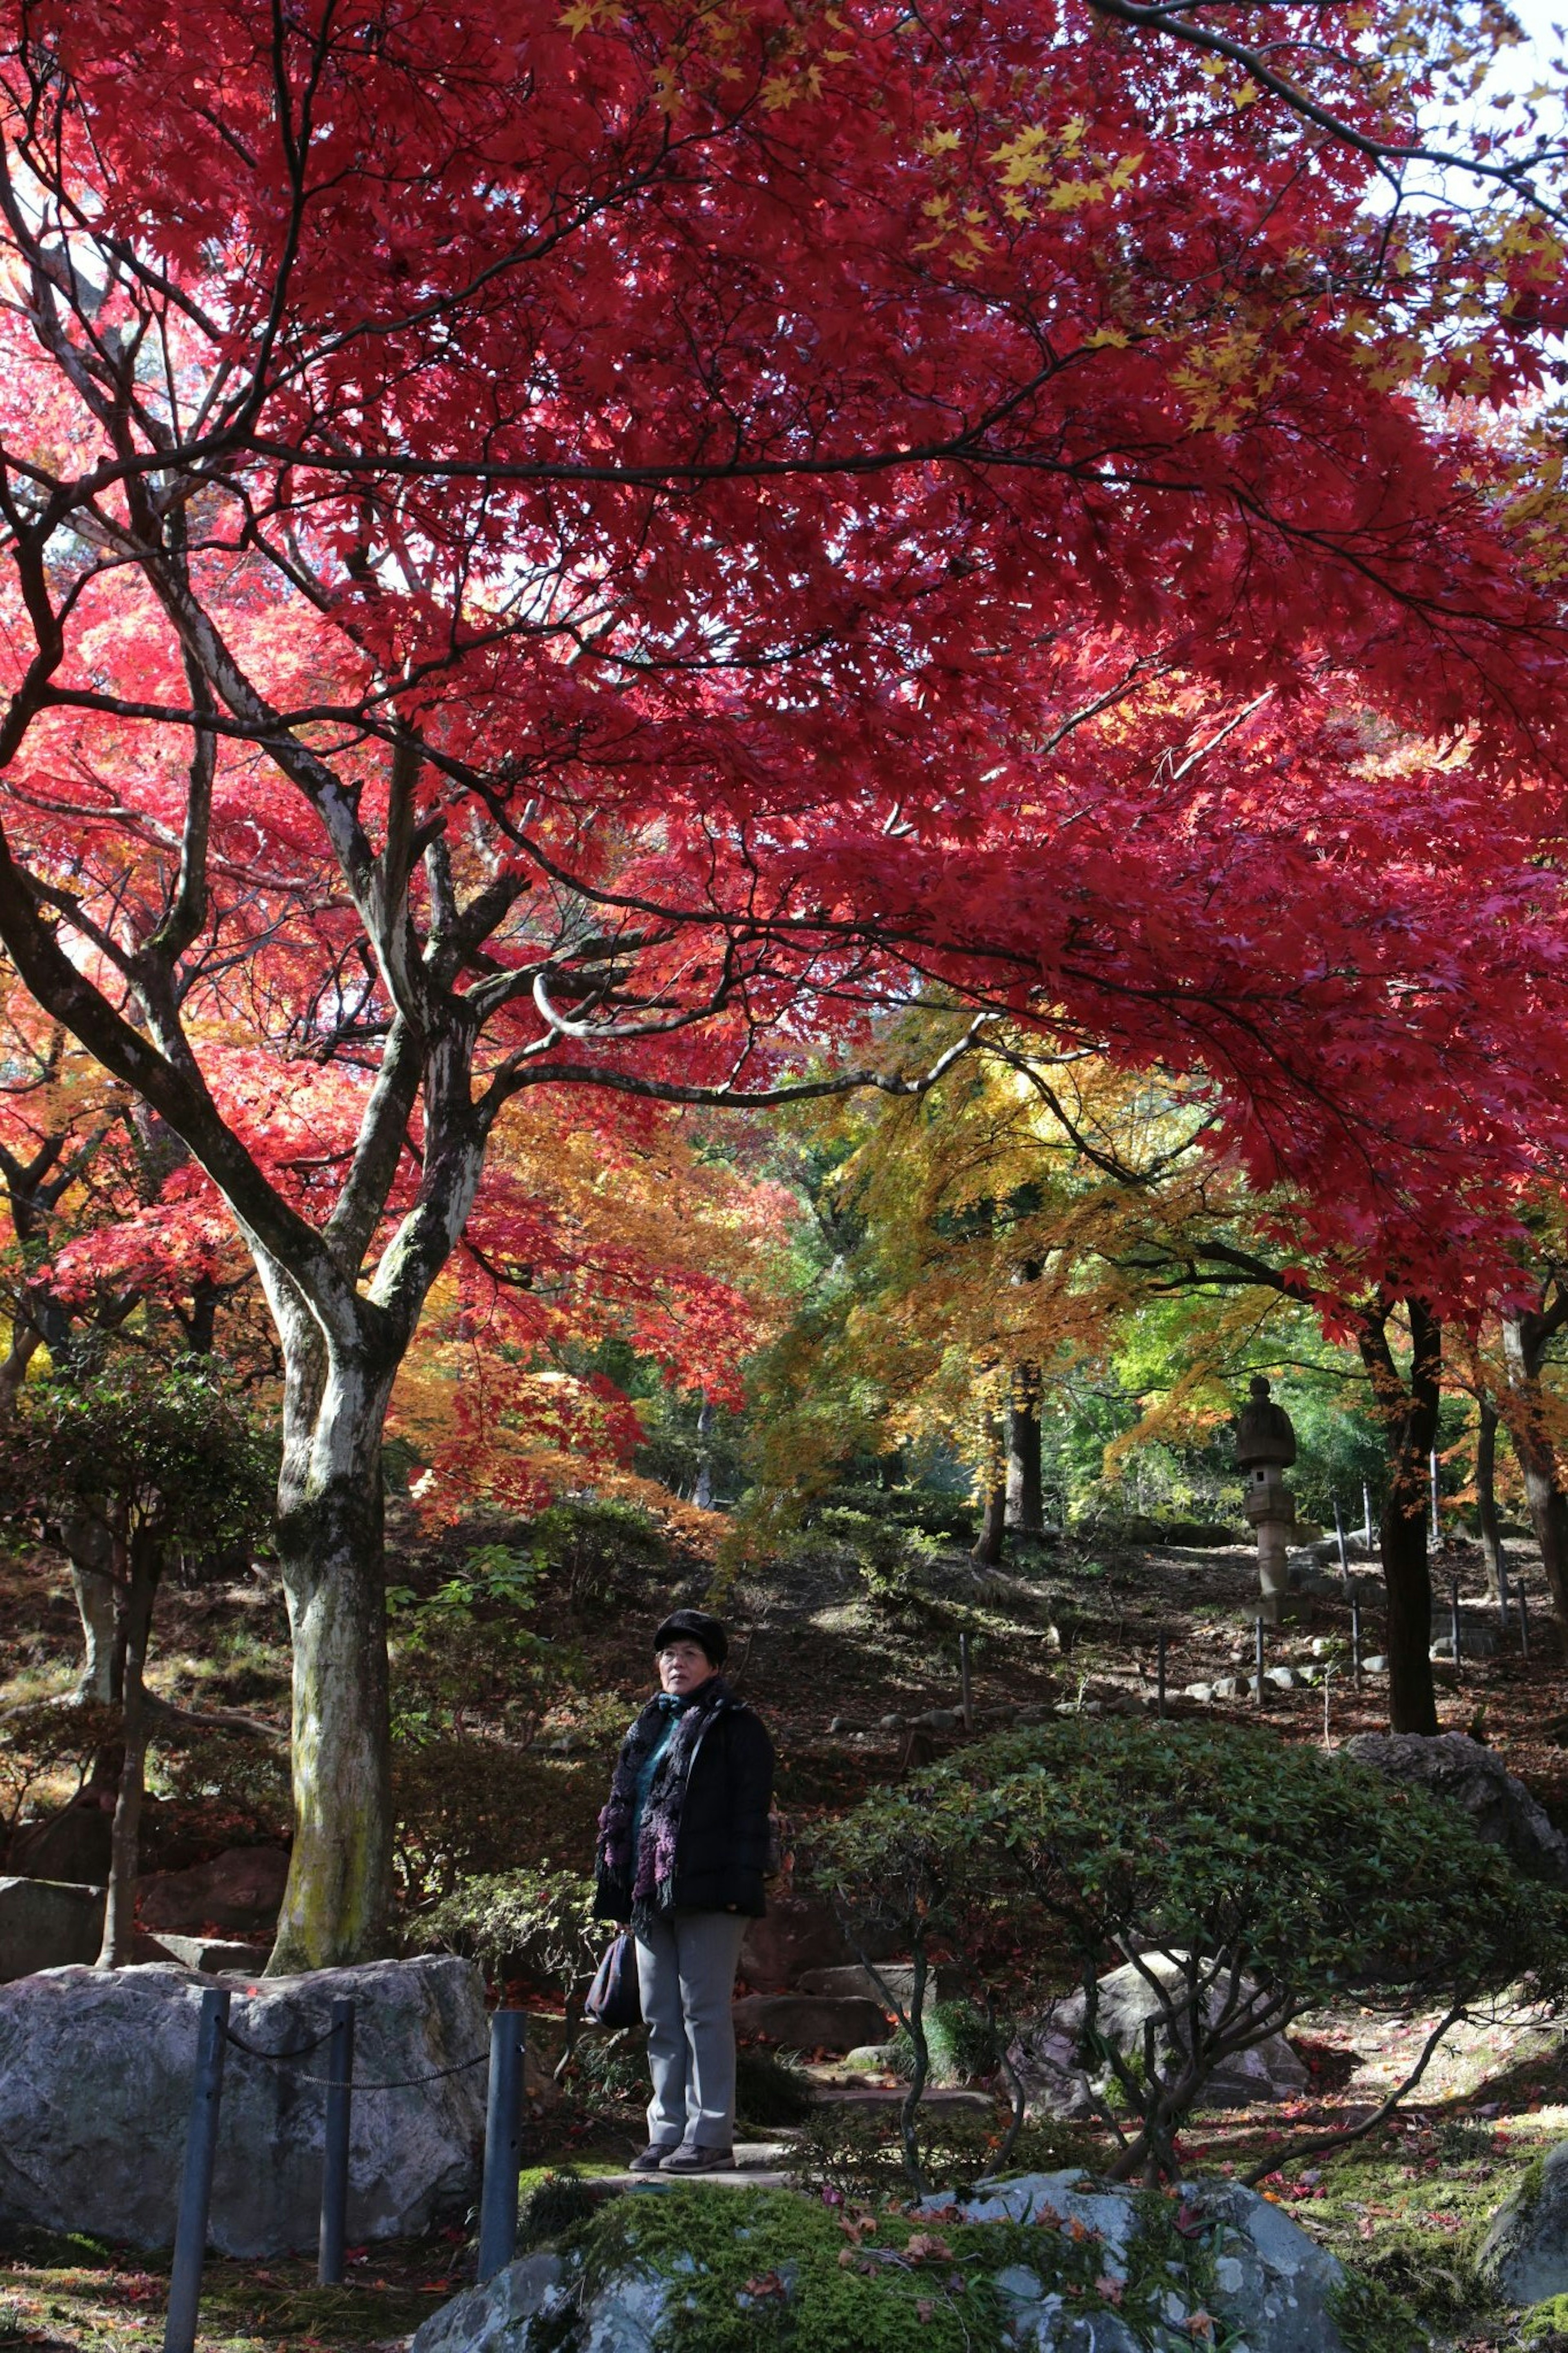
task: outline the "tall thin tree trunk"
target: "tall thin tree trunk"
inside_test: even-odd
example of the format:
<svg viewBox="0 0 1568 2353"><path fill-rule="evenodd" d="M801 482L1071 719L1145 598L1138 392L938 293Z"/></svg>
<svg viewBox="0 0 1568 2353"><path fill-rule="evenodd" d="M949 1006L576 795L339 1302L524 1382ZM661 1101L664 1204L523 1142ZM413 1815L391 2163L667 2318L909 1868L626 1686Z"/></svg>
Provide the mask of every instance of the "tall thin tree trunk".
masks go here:
<svg viewBox="0 0 1568 2353"><path fill-rule="evenodd" d="M713 1412L710 1398L704 1393L697 1420L698 1470L692 1501L699 1509L711 1508L712 1493L711 1436Z"/></svg>
<svg viewBox="0 0 1568 2353"><path fill-rule="evenodd" d="M1503 1554L1496 1491L1496 1445L1500 1417L1495 1408L1484 1399L1479 1402L1475 1468L1478 1521L1490 1594L1494 1602L1500 1601L1503 1589Z"/></svg>
<svg viewBox="0 0 1568 2353"><path fill-rule="evenodd" d="M1400 1376L1386 1335L1392 1301L1366 1310L1357 1336L1384 1426L1389 1476L1381 1521L1381 1547L1386 1595L1391 1729L1433 1736L1439 1729L1430 1658L1432 1606L1426 1526L1429 1456L1436 1433L1441 1388L1441 1325L1421 1302L1406 1302L1412 1337L1412 1360L1408 1384Z"/></svg>
<svg viewBox="0 0 1568 2353"><path fill-rule="evenodd" d="M134 1927L135 1890L138 1873L140 1817L143 1800L148 1730L144 1673L153 1607L162 1567L162 1550L155 1538L140 1529L132 1535L128 1548L122 1698L123 1752L111 1831L110 1859L102 1940L97 1965L100 1969L114 1969L129 1960Z"/></svg>
<svg viewBox="0 0 1568 2353"><path fill-rule="evenodd" d="M1020 1393L1010 1402L1007 1417L1007 1462L1005 1512L1007 1525L1024 1535L1041 1535L1044 1530L1041 1416L1037 1368L1025 1366L1019 1372Z"/></svg>
<svg viewBox="0 0 1568 2353"><path fill-rule="evenodd" d="M277 1546L293 1638L292 1778L295 1825L290 1866L269 1973L279 1975L384 1957L389 1949L393 1833L388 1679L385 1641L382 1431L393 1369L325 1361L310 1356L289 1368Z"/></svg>

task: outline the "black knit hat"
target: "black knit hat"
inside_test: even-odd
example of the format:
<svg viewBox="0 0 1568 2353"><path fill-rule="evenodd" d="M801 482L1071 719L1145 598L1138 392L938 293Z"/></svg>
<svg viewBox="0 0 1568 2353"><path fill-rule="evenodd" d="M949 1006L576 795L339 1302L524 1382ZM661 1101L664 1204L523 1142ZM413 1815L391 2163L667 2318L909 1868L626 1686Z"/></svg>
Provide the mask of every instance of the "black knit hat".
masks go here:
<svg viewBox="0 0 1568 2353"><path fill-rule="evenodd" d="M721 1666L727 1655L729 1644L724 1628L715 1617L695 1609L682 1608L670 1614L659 1626L654 1637L653 1647L656 1654L674 1641L685 1638L694 1641L701 1648L714 1668Z"/></svg>

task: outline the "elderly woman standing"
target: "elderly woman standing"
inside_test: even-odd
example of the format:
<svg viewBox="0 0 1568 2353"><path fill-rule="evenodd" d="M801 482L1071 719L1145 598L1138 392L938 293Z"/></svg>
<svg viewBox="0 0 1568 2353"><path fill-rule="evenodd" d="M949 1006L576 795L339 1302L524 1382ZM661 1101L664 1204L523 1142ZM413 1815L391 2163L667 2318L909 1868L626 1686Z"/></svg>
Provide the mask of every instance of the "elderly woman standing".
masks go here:
<svg viewBox="0 0 1568 2353"><path fill-rule="evenodd" d="M773 1762L771 1741L760 1720L731 1690L720 1672L729 1646L722 1624L706 1612L682 1609L664 1620L653 1640L661 1690L639 1714L623 1742L599 1824L595 1916L630 1925L635 1935L642 2010L647 2022L653 2096L647 2112L649 2144L632 2162L633 2170L697 2174L733 2167L735 2051L731 2005L740 1949L749 1920L763 1914Z"/></svg>

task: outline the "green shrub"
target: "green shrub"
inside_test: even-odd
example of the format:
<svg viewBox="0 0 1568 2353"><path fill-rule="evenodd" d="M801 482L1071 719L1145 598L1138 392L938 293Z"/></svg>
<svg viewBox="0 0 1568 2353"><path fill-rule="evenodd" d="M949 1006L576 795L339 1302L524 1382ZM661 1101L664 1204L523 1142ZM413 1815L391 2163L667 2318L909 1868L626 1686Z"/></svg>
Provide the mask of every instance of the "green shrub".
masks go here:
<svg viewBox="0 0 1568 2353"><path fill-rule="evenodd" d="M814 1533L848 1549L869 1599L884 1605L901 1606L914 1597L916 1577L930 1557L930 1546L911 1530L858 1511L834 1508L820 1513Z"/></svg>
<svg viewBox="0 0 1568 2353"><path fill-rule="evenodd" d="M1285 2027L1300 2010L1380 1980L1425 2006L1470 2001L1524 1975L1554 1999L1568 1974L1568 1897L1523 1882L1457 1810L1339 1757L1241 1729L1067 1722L982 1743L894 1789L881 1789L819 1837L812 1867L835 1892L852 1935L891 1936L894 1949L960 1952L1005 2016L1042 2001L1041 1956L1070 1955L1073 1977L1089 1985L1116 1955L1154 1949L1177 1965L1152 2071L1107 2048L1089 2002L1078 2053L1087 2077L1109 2075L1131 2120L1113 2170L1124 2178L1152 2165L1173 2174L1173 2136L1216 2065Z"/></svg>
<svg viewBox="0 0 1568 2353"><path fill-rule="evenodd" d="M1364 2273L1351 2273L1342 2285L1329 2294L1330 2313L1351 2353L1426 2353L1432 2340L1407 2303L1398 2294Z"/></svg>
<svg viewBox="0 0 1568 2353"><path fill-rule="evenodd" d="M519 2207L517 2246L520 2254L542 2245L573 2239L592 2221L599 2202L599 2193L571 2167L547 2172L527 2190Z"/></svg>
<svg viewBox="0 0 1568 2353"><path fill-rule="evenodd" d="M817 2103L813 2084L797 2055L787 2052L773 2052L752 2047L742 2047L736 2053L736 2112L752 2127L795 2126L816 2113Z"/></svg>
<svg viewBox="0 0 1568 2353"><path fill-rule="evenodd" d="M576 1608L642 1598L655 1573L668 1569L669 1540L647 1513L626 1502L595 1498L574 1498L552 1505L531 1523L531 1537L539 1560L563 1577L568 1599Z"/></svg>
<svg viewBox="0 0 1568 2353"><path fill-rule="evenodd" d="M544 1868L477 1876L465 1882L420 1920L416 1942L425 1949L442 1947L472 1955L493 1975L521 1973L538 1991L556 1994L570 2005L591 1981L608 1935L604 1924L593 1919L594 1882L582 1873Z"/></svg>
<svg viewBox="0 0 1568 2353"><path fill-rule="evenodd" d="M597 2029L585 2031L576 2045L575 2077L578 2094L588 2106L615 2109L647 2104L651 2089L647 2052L647 2029L639 2026L606 2033Z"/></svg>
<svg viewBox="0 0 1568 2353"><path fill-rule="evenodd" d="M954 1545L972 1546L976 1533L973 1505L966 1496L905 1485L885 1489L874 1486L845 1484L835 1488L817 1505L818 1514L838 1509L852 1512Z"/></svg>
<svg viewBox="0 0 1568 2353"><path fill-rule="evenodd" d="M1531 2307L1525 2316L1521 2327L1521 2342L1535 2353L1568 2353L1568 2295L1559 2295ZM1360 2348L1352 2348L1352 2353L1360 2353Z"/></svg>
<svg viewBox="0 0 1568 2353"><path fill-rule="evenodd" d="M968 2084L994 2077L1001 2063L1003 2038L995 2023L974 2002L960 2000L927 2004L924 2020L931 2078L937 2084ZM913 2076L916 2053L908 2029L900 2027L893 2039L892 2069L909 2082Z"/></svg>
<svg viewBox="0 0 1568 2353"><path fill-rule="evenodd" d="M1077 2126L1049 2119L1026 2123L1004 2162L1005 2124L1000 2107L990 2113L976 2108L940 2106L920 2112L920 2145L922 2177L934 2189L963 2191L1001 2169L1010 2172L1099 2168L1102 2159L1102 2146ZM799 2129L790 2164L792 2177L802 2188L861 2201L908 2193L908 2173L900 2118L890 2105L867 2107L819 2102Z"/></svg>

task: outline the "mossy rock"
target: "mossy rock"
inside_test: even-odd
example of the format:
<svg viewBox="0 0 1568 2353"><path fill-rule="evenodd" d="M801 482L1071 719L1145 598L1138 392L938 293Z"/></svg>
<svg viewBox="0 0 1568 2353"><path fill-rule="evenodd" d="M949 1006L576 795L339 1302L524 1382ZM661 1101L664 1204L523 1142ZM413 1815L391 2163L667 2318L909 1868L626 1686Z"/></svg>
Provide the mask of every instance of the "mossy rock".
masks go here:
<svg viewBox="0 0 1568 2353"><path fill-rule="evenodd" d="M658 2183L613 2199L586 2218L579 2206L559 2242L446 2307L420 2330L412 2353L601 2353L634 2345L651 2353L999 2353L1026 2341L1044 2353L1094 2343L1100 2353L1165 2353L1238 2336L1258 2353L1405 2353L1395 2342L1354 2344L1336 2328L1324 2293L1344 2277L1339 2265L1277 2210L1234 2184L1189 2185L1180 2196L1136 2192L1065 2172L995 2183L969 2201L865 2209L798 2191Z"/></svg>

